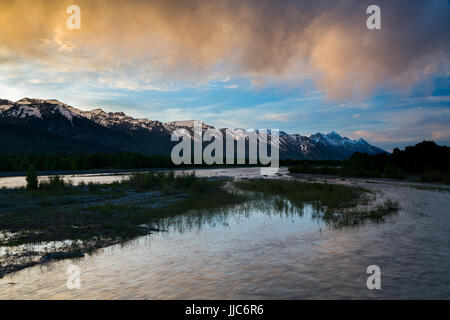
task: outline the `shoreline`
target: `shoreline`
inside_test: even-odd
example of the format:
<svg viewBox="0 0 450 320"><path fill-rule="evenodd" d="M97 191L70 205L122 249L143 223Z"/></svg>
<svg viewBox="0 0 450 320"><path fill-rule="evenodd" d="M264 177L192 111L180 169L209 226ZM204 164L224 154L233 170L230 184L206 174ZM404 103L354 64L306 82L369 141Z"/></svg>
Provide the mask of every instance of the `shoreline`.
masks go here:
<svg viewBox="0 0 450 320"><path fill-rule="evenodd" d="M150 168L128 169L98 169L76 170L59 170L37 171L38 176L52 176L59 175L63 176L90 175L115 175L113 174L122 175L131 174L140 172L145 173L155 172L182 171L198 171L232 169L257 169L262 167L254 166L237 166L231 167L223 165L225 166L204 167L200 167L166 168ZM414 177L409 177L405 179L362 177L352 177L322 174L300 173L287 173L288 176L299 178L327 179L332 180L352 180L364 182L397 184L403 186L420 185L432 187L441 187L444 189L450 189L450 185L438 182L425 182L419 181ZM0 179L5 178L26 177L26 171L0 171ZM287 169L289 166L280 166L279 168Z"/></svg>
<svg viewBox="0 0 450 320"><path fill-rule="evenodd" d="M201 167L197 167L193 166L191 167L173 168L169 167L163 168L149 168L127 169L97 169L75 170L59 170L37 171L38 176L65 175L72 175L103 174L115 174L113 173L121 174L119 173L154 172L177 171L190 170L201 171L199 170L225 169L262 168L257 166L234 166L232 167L224 165L225 166ZM26 177L26 171L0 171L0 178L7 177Z"/></svg>

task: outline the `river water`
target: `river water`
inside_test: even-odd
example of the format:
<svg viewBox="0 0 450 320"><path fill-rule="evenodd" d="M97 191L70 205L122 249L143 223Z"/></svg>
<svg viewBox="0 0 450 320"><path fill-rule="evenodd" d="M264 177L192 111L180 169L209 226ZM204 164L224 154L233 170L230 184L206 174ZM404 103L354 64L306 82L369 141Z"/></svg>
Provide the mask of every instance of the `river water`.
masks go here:
<svg viewBox="0 0 450 320"><path fill-rule="evenodd" d="M354 227L334 228L313 217L313 209L306 205L301 213L286 214L255 208L247 210L237 207L224 214L217 214L200 221L181 221L166 231L139 238L123 245L112 246L80 259L58 261L30 268L11 274L0 280L0 299L322 299L429 299L450 299L450 192L415 189L412 184L348 179L333 182L359 185L379 191L400 204L402 210L389 216L384 223L367 223ZM218 169L197 171L200 176L223 176L250 177L259 175L259 169ZM381 268L381 290L369 290L365 284L369 275L365 271L372 264ZM81 288L69 290L66 285L68 276L66 272L69 265L80 267Z"/></svg>

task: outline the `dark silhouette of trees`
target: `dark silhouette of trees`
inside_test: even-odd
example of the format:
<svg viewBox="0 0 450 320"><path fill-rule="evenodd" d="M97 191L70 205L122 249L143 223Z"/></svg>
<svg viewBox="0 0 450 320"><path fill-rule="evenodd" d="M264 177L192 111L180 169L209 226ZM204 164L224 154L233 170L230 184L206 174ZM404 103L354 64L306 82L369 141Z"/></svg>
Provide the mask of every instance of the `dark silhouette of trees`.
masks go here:
<svg viewBox="0 0 450 320"><path fill-rule="evenodd" d="M28 168L26 177L27 187L28 190L34 190L38 189L38 180L37 173L36 169L32 163Z"/></svg>
<svg viewBox="0 0 450 320"><path fill-rule="evenodd" d="M353 154L349 159L344 161L342 165L342 174L348 176L375 177L380 177L401 178L408 174L421 176L423 180L432 181L445 181L449 179L450 175L450 147L437 145L434 141L424 141L413 146L406 147L405 150L394 149L392 154L383 154L371 155L359 153Z"/></svg>
<svg viewBox="0 0 450 320"><path fill-rule="evenodd" d="M77 170L100 169L129 169L152 168L165 168L173 166L170 157L164 156L147 156L136 153L126 153L106 154L61 154L57 155L41 154L17 155L0 155L0 171L26 171L32 164L38 171L53 170Z"/></svg>

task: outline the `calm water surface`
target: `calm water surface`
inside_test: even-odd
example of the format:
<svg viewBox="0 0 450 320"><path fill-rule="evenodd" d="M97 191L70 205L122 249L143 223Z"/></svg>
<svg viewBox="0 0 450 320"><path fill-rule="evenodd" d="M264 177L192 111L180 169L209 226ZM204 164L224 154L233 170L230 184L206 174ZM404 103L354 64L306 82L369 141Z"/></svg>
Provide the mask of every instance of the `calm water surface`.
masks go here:
<svg viewBox="0 0 450 320"><path fill-rule="evenodd" d="M383 183L376 184L353 180L347 180L340 183L357 184L380 191L399 202L402 208L398 213L389 216L383 224L367 223L361 226L335 229L312 217L312 207L306 206L301 214L280 214L261 209L253 209L245 212L237 208L225 215L221 214L189 224L183 221L164 232L153 234L122 245L113 246L81 259L60 261L23 270L0 280L0 298L5 299L248 299L392 298L419 299L450 299L450 193L415 189L410 187ZM68 290L66 268L70 263L81 267L81 290ZM381 290L368 290L366 268L374 264L381 268ZM239 171L237 176L253 174ZM231 174L227 170L213 175Z"/></svg>

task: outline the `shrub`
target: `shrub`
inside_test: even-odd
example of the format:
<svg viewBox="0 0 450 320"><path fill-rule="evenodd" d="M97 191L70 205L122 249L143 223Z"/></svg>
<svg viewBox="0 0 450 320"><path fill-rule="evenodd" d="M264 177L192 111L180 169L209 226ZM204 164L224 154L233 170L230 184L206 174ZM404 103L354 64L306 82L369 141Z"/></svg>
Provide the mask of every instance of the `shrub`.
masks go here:
<svg viewBox="0 0 450 320"><path fill-rule="evenodd" d="M56 175L57 176L53 176L49 177L48 181L44 181L39 184L39 188L45 190L50 190L55 191L64 189L67 185L64 181L60 176Z"/></svg>
<svg viewBox="0 0 450 320"><path fill-rule="evenodd" d="M36 170L34 165L30 165L28 169L26 177L27 187L28 190L34 190L38 189L38 179Z"/></svg>
<svg viewBox="0 0 450 320"><path fill-rule="evenodd" d="M88 183L88 188L89 192L94 192L98 190L99 188L100 190L100 185L97 183L95 183L91 181L91 182Z"/></svg>
<svg viewBox="0 0 450 320"><path fill-rule="evenodd" d="M129 177L128 182L132 188L138 191L161 189L164 193L172 193L178 190L182 190L196 192L201 192L205 191L208 185L206 178L199 178L195 176L195 172L188 174L182 173L176 176L173 171L166 173L134 173Z"/></svg>

